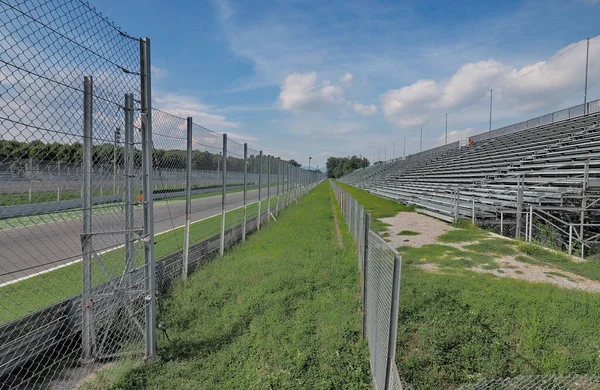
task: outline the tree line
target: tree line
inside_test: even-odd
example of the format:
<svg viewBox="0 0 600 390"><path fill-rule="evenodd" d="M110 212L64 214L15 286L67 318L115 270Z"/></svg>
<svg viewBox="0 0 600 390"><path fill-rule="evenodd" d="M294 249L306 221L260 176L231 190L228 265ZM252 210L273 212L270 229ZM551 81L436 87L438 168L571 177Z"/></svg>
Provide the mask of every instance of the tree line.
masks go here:
<svg viewBox="0 0 600 390"><path fill-rule="evenodd" d="M356 169L365 168L370 165L368 159L354 155L350 157L329 157L326 162L327 174L328 178L338 178L350 173Z"/></svg>
<svg viewBox="0 0 600 390"><path fill-rule="evenodd" d="M78 142L70 144L54 143L45 143L39 140L28 142L23 142L12 140L0 140L0 159L16 165L25 165L28 161L60 163L75 165L80 165L83 160L83 145ZM92 157L93 165L97 167L112 167L116 165L122 168L125 162L125 151L123 146L116 146L110 142L92 146ZM186 169L187 154L186 150L175 150L153 149L153 167L160 169ZM192 170L215 170L222 169L222 153L213 153L206 151L192 150ZM241 171L245 168L243 158L227 156L227 171ZM248 172L258 172L260 161L259 155L248 155ZM142 151L135 148L132 152L135 166L140 166L142 162ZM277 166L275 158L271 157L271 173L277 173ZM263 155L263 172L267 172L267 156ZM291 159L288 163L293 166L301 166L295 161Z"/></svg>

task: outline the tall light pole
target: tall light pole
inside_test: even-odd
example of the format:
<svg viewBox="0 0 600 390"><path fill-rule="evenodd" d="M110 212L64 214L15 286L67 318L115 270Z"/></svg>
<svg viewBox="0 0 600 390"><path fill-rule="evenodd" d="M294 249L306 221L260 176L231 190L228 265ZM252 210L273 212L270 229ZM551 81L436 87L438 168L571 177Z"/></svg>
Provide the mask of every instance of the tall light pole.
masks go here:
<svg viewBox="0 0 600 390"><path fill-rule="evenodd" d="M406 135L404 138L403 154L403 160L407 159L406 158Z"/></svg>
<svg viewBox="0 0 600 390"><path fill-rule="evenodd" d="M391 159L395 159L395 142L394 140L393 147L393 158Z"/></svg>
<svg viewBox="0 0 600 390"><path fill-rule="evenodd" d="M309 172L311 169L311 161L312 157L310 155L309 157Z"/></svg>
<svg viewBox="0 0 600 390"><path fill-rule="evenodd" d="M420 135L420 152L422 152L423 140L423 129L421 126Z"/></svg>
<svg viewBox="0 0 600 390"><path fill-rule="evenodd" d="M588 114L587 105L587 95L588 79L588 75L589 55L589 44L590 38L587 38L586 60L585 77L584 101L584 114Z"/></svg>
<svg viewBox="0 0 600 390"><path fill-rule="evenodd" d="M490 99L489 122L489 130L491 136L492 124L492 112L493 94L493 89L491 89L490 92Z"/></svg>
<svg viewBox="0 0 600 390"><path fill-rule="evenodd" d="M445 145L447 145L448 139L448 115L446 112L445 117Z"/></svg>

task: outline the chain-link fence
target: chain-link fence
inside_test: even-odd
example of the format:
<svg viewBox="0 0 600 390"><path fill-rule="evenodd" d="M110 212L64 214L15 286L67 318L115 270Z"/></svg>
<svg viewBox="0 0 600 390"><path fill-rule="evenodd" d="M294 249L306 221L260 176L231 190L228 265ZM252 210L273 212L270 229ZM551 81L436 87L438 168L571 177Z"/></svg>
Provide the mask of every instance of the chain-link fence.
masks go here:
<svg viewBox="0 0 600 390"><path fill-rule="evenodd" d="M120 356L155 357L157 331L166 328L159 309L160 298L174 280L186 277L193 269L218 254L276 216L281 208L313 188L323 175L305 171L193 123L193 118L181 118L151 107L150 40L130 37L80 0L0 1L0 103L0 317L0 388L72 388L95 369Z"/></svg>
<svg viewBox="0 0 600 390"><path fill-rule="evenodd" d="M370 214L366 213L361 205L345 191L335 184L331 182L337 200L347 225L357 245L358 257L358 264L362 279L363 331L363 336L368 342L370 354L370 363L374 387L376 389L397 389L410 388L401 381L395 362L399 301L401 266L401 258L397 251L393 248L374 232L370 230Z"/></svg>

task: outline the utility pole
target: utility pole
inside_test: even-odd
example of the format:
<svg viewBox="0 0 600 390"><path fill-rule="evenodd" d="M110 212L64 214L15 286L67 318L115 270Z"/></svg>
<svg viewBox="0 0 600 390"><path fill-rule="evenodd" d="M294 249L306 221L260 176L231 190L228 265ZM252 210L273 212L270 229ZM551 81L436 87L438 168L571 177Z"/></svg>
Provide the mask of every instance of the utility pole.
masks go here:
<svg viewBox="0 0 600 390"><path fill-rule="evenodd" d="M492 123L492 111L493 93L493 89L491 89L490 92L490 108L489 125L489 129L490 135L491 137Z"/></svg>
<svg viewBox="0 0 600 390"><path fill-rule="evenodd" d="M445 145L447 145L448 141L448 115L446 112L445 117Z"/></svg>
<svg viewBox="0 0 600 390"><path fill-rule="evenodd" d="M590 38L587 38L586 60L585 77L584 101L584 114L588 114L587 105L587 97L588 79L588 75L589 55L589 44Z"/></svg>

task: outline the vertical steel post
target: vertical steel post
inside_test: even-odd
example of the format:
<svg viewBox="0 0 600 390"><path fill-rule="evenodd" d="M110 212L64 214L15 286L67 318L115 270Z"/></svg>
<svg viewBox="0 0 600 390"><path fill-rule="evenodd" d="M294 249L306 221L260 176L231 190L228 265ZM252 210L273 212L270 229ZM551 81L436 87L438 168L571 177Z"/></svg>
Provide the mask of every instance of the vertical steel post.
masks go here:
<svg viewBox="0 0 600 390"><path fill-rule="evenodd" d="M221 217L221 224L220 247L220 256L223 257L224 255L225 241L225 231L226 209L226 177L227 151L227 135L226 132L223 136L223 151L222 174L222 194Z"/></svg>
<svg viewBox="0 0 600 390"><path fill-rule="evenodd" d="M528 242L529 242L529 214L527 211L525 214L525 241Z"/></svg>
<svg viewBox="0 0 600 390"><path fill-rule="evenodd" d="M83 128L84 132L83 137L83 212L83 233L81 237L83 257L82 304L82 363L89 363L93 361L95 352L95 342L92 305L91 297L92 279L92 271L91 267L92 255L92 192L91 170L92 168L93 110L93 80L91 76L84 77L84 99L83 110L84 118Z"/></svg>
<svg viewBox="0 0 600 390"><path fill-rule="evenodd" d="M117 174L117 148L118 138L120 133L120 129L117 127L114 133L113 155L113 195L117 195L117 182L116 178Z"/></svg>
<svg viewBox="0 0 600 390"><path fill-rule="evenodd" d="M262 169L263 161L262 163L263 156L263 152L259 150L259 178L258 199L258 205L257 226L257 230L260 230L261 218L261 198L262 176Z"/></svg>
<svg viewBox="0 0 600 390"><path fill-rule="evenodd" d="M244 164L243 181L244 185L243 186L243 211L242 234L242 241L245 241L246 237L247 210L247 163L248 147L247 143L244 143Z"/></svg>
<svg viewBox="0 0 600 390"><path fill-rule="evenodd" d="M125 142L124 161L126 170L125 177L125 197L124 201L125 213L125 261L127 274L133 269L134 261L133 235L134 221L133 196L133 189L132 182L134 173L134 159L133 155L134 151L133 125L134 121L133 116L133 107L134 101L133 94L125 94L125 123L124 130Z"/></svg>
<svg viewBox="0 0 600 390"><path fill-rule="evenodd" d="M369 244L370 224L371 216L369 213L365 213L364 218L364 242L363 251L362 278L362 313L361 311L362 319L362 335L363 339L367 339L367 307L368 285L368 275L369 253Z"/></svg>
<svg viewBox="0 0 600 390"><path fill-rule="evenodd" d="M580 221L580 229L581 251L581 258L584 259L584 253L585 241L584 236L585 214L587 207L587 197L586 193L588 185L589 175L589 160L586 160L584 167L584 175L582 187L582 199Z"/></svg>
<svg viewBox="0 0 600 390"><path fill-rule="evenodd" d="M399 255L394 255L394 264L392 290L392 301L389 320L388 354L387 359L386 372L385 389L391 388L390 383L394 365L395 363L395 359L397 336L398 313L399 309L400 287L401 259Z"/></svg>
<svg viewBox="0 0 600 390"><path fill-rule="evenodd" d="M522 217L523 195L523 187L524 179L522 175L518 180L519 183L517 191L516 218L516 229L515 238L521 238L521 223Z"/></svg>
<svg viewBox="0 0 600 390"><path fill-rule="evenodd" d="M502 211L500 214L500 233L502 236L504 232L502 231L504 230L503 227L503 217L504 213Z"/></svg>
<svg viewBox="0 0 600 390"><path fill-rule="evenodd" d="M534 206L530 205L529 216L529 240L528 240L531 244L532 239L532 235L533 219L533 207Z"/></svg>
<svg viewBox="0 0 600 390"><path fill-rule="evenodd" d="M145 317L145 327L146 359L153 359L156 355L156 276L154 252L154 226L153 203L153 160L152 155L153 151L152 132L151 66L150 43L149 38L141 38L140 43L141 114L142 155L143 197L143 224L144 246L144 275L146 296Z"/></svg>
<svg viewBox="0 0 600 390"><path fill-rule="evenodd" d="M186 217L185 224L185 231L183 257L182 274L183 280L187 279L189 264L190 229L191 211L191 197L192 175L192 143L193 121L192 117L187 117L187 141L186 150L187 154L186 165L186 181L185 186L186 208L185 213Z"/></svg>
<svg viewBox="0 0 600 390"><path fill-rule="evenodd" d="M569 224L569 237L568 246L569 244L568 251L569 255L572 255L573 243L572 238L573 240L573 225L571 224Z"/></svg>
<svg viewBox="0 0 600 390"><path fill-rule="evenodd" d="M277 159L277 187L276 194L277 198L276 207L276 211L275 213L277 217L278 215L279 208L280 194L280 173L281 163L281 159L279 156Z"/></svg>

